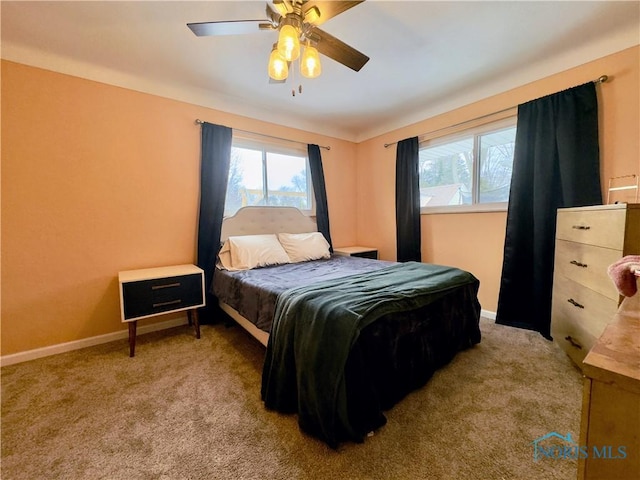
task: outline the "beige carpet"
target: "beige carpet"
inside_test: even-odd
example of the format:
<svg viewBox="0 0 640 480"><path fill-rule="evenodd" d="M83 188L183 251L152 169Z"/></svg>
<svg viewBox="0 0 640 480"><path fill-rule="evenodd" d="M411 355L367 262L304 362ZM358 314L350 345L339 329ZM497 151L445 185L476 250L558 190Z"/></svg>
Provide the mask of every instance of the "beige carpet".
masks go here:
<svg viewBox="0 0 640 480"><path fill-rule="evenodd" d="M581 401L581 376L563 352L536 333L501 326L482 320L483 343L458 355L451 364L438 372L425 387L411 394L387 413L388 423L362 444L344 444L336 451L299 431L296 417L265 411L259 397L263 347L238 327L202 326L202 339L196 340L187 326L139 337L135 358L129 358L125 340L2 368L2 479L172 479L575 479L576 461L544 459L534 462L532 441L551 431L578 436Z"/></svg>

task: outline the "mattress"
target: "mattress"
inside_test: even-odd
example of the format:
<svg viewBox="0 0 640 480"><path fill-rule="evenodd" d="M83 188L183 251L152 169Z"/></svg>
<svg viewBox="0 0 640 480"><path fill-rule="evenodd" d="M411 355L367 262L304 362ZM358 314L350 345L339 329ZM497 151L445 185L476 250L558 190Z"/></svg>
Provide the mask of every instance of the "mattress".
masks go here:
<svg viewBox="0 0 640 480"><path fill-rule="evenodd" d="M241 315L266 333L270 332L275 310L276 300L279 294L289 289L319 282L328 281L351 275L378 270L387 267L395 262L391 262L348 256L333 255L328 259L324 259L292 264L287 264L241 271L230 271L218 269L214 272L212 287L212 293L221 301L233 308Z"/></svg>

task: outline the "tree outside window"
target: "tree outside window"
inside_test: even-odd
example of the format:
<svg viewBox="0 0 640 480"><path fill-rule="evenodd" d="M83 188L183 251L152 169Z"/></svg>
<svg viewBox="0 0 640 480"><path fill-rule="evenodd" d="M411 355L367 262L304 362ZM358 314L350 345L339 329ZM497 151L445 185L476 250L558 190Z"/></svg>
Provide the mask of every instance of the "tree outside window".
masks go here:
<svg viewBox="0 0 640 480"><path fill-rule="evenodd" d="M233 146L232 150L225 206L225 216L233 215L238 209L244 206L290 206L305 210L311 210L312 206L311 197L312 192L308 170L308 162L306 156L291 155L270 151L266 148L258 149L238 147Z"/></svg>
<svg viewBox="0 0 640 480"><path fill-rule="evenodd" d="M434 145L426 144L420 149L419 156L420 193L421 208L498 203L508 202L512 169L516 127L511 126L497 130L481 133L470 132L468 135L449 140L445 139Z"/></svg>

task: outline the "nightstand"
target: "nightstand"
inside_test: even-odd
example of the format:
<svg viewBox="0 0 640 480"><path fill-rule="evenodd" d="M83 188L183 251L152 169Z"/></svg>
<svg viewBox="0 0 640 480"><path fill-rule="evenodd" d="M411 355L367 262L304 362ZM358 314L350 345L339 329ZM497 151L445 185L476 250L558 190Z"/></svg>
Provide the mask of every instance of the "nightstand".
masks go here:
<svg viewBox="0 0 640 480"><path fill-rule="evenodd" d="M196 338L200 338L200 331L198 317L196 309L205 305L204 271L197 266L189 264L146 269L123 271L118 273L119 283L121 314L121 321L129 324L129 337L130 357L135 356L135 348L137 320L180 311L187 311L190 325L194 325Z"/></svg>
<svg viewBox="0 0 640 480"><path fill-rule="evenodd" d="M376 248L361 246L347 246L345 247L340 247L334 248L334 254L338 255L347 256L352 256L365 258L376 259L378 258L378 252Z"/></svg>

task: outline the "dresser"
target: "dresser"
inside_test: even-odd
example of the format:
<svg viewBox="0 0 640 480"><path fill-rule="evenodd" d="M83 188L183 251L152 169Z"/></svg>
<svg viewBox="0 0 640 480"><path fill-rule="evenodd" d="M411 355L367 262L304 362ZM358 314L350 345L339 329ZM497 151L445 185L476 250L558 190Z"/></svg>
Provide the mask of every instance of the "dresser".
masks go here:
<svg viewBox="0 0 640 480"><path fill-rule="evenodd" d="M596 206L558 209L557 216L551 332L553 338L568 354L575 363L582 368L583 359L616 313L621 297L607 273L607 268L623 256L640 253L640 204L616 204Z"/></svg>
<svg viewBox="0 0 640 480"><path fill-rule="evenodd" d="M625 298L613 320L605 329L603 333L583 361L584 385L580 437L580 445L586 447L585 454L580 456L578 463L578 479L583 480L634 479L640 478L640 292L632 297Z"/></svg>
<svg viewBox="0 0 640 480"><path fill-rule="evenodd" d="M136 332L137 320L180 311L187 311L189 323L194 325L196 338L200 338L200 331L197 313L197 308L205 305L204 271L195 265L180 265L136 270L122 271L118 273L120 295L121 321L129 324L129 336L130 358L135 355Z"/></svg>

